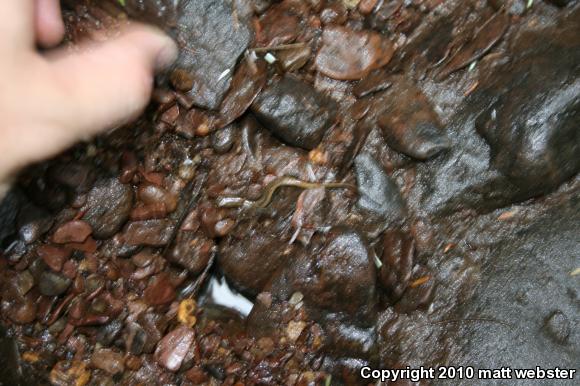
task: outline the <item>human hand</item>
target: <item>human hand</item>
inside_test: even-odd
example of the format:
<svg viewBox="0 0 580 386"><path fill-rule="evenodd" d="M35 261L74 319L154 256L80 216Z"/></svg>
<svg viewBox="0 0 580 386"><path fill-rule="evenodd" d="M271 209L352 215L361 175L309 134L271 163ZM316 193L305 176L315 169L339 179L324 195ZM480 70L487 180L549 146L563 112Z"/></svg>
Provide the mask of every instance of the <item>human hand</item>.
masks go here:
<svg viewBox="0 0 580 386"><path fill-rule="evenodd" d="M3 184L16 172L25 165L54 155L81 139L85 139L103 130L112 128L137 116L148 103L152 88L154 71L170 65L177 57L177 49L171 39L152 27L136 25L126 29L115 39L102 44L85 44L78 53L69 53L56 49L43 56L36 49L36 44L48 49L58 45L63 38L64 30L59 0L0 0L0 197Z"/></svg>

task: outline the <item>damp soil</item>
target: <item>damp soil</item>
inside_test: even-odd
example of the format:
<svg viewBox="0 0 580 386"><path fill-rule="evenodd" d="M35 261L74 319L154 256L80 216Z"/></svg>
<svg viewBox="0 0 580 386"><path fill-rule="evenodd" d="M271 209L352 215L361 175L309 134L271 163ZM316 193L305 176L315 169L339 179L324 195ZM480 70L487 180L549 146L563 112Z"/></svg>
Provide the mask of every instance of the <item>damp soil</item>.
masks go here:
<svg viewBox="0 0 580 386"><path fill-rule="evenodd" d="M132 20L154 23L176 39L181 54L173 69L157 78L152 103L139 119L23 172L0 208L0 385L107 385L172 384L187 385L377 385L359 376L360 367L397 368L444 365L483 368L579 368L580 255L580 6L577 1L469 0L302 0L162 0L64 1L68 48L85 39L101 41ZM459 384L463 381L432 380L420 384Z"/></svg>

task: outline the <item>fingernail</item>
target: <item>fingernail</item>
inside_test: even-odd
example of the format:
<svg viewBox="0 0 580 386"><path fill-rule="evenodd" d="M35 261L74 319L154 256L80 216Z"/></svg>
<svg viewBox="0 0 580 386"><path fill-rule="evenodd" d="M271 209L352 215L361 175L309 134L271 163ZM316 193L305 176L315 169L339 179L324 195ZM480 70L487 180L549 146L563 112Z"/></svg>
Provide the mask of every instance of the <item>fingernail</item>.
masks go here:
<svg viewBox="0 0 580 386"><path fill-rule="evenodd" d="M163 39L166 40L156 59L156 70L162 70L166 69L173 64L176 60L178 56L178 50L177 46L173 40L167 37Z"/></svg>

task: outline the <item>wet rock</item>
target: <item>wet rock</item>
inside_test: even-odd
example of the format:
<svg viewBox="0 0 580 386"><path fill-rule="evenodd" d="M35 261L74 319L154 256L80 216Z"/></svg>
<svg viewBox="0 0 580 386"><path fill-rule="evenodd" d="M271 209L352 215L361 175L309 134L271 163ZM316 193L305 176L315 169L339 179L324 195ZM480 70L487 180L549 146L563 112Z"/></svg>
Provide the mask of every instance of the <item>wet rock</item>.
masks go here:
<svg viewBox="0 0 580 386"><path fill-rule="evenodd" d="M112 375L118 374L124 372L125 368L123 355L110 349L96 349L91 358L91 363L93 367L100 369Z"/></svg>
<svg viewBox="0 0 580 386"><path fill-rule="evenodd" d="M213 241L207 238L200 233L182 231L176 236L175 244L171 249L167 255L167 259L185 268L193 274L198 274L206 267L214 251L215 245Z"/></svg>
<svg viewBox="0 0 580 386"><path fill-rule="evenodd" d="M87 365L80 361L66 361L64 360L59 362L51 369L49 378L52 385L57 386L68 386L72 385L79 386L85 386L91 378L91 372L87 369Z"/></svg>
<svg viewBox="0 0 580 386"><path fill-rule="evenodd" d="M28 244L30 244L36 241L49 230L53 223L53 219L51 218L49 213L40 208L39 208L32 204L28 204L21 208L17 221L18 232L21 240Z"/></svg>
<svg viewBox="0 0 580 386"><path fill-rule="evenodd" d="M228 152L232 147L234 143L235 139L235 133L236 129L234 125L229 125L225 127L212 133L211 138L211 144L213 149L219 154L223 154Z"/></svg>
<svg viewBox="0 0 580 386"><path fill-rule="evenodd" d="M364 210L379 216L384 219L389 220L396 220L402 218L405 214L405 207L397 185L386 173L383 167L368 153L360 153L355 160L355 173L357 182L359 197L357 202L357 206Z"/></svg>
<svg viewBox="0 0 580 386"><path fill-rule="evenodd" d="M329 25L334 24L339 25L344 24L347 20L348 16L348 12L344 5L340 2L334 2L329 4L322 10L320 14L320 18L321 22L325 25Z"/></svg>
<svg viewBox="0 0 580 386"><path fill-rule="evenodd" d="M188 352L194 341L195 333L192 329L184 326L180 326L165 336L159 343L154 355L157 362L168 370L175 372L179 370Z"/></svg>
<svg viewBox="0 0 580 386"><path fill-rule="evenodd" d="M230 124L242 115L250 106L262 89L266 83L268 74L266 63L260 60L256 61L248 57L240 63L232 80L231 87L220 106L218 115L211 125L213 130L222 128Z"/></svg>
<svg viewBox="0 0 580 386"><path fill-rule="evenodd" d="M152 313L143 313L138 317L137 321L145 334L142 350L145 353L152 353L157 344L162 338L168 326L169 321L165 316Z"/></svg>
<svg viewBox="0 0 580 386"><path fill-rule="evenodd" d="M392 76L391 78L383 71L373 71L366 76L362 79L355 85L353 89L353 93L359 98L381 91L385 90L392 86L393 82Z"/></svg>
<svg viewBox="0 0 580 386"><path fill-rule="evenodd" d="M216 223L214 229L217 237L224 237L232 231L236 224L235 220L234 220L228 218L221 220Z"/></svg>
<svg viewBox="0 0 580 386"><path fill-rule="evenodd" d="M52 270L57 272L61 271L63 265L67 259L71 256L72 252L71 250L59 247L48 245L41 245L36 251L38 255Z"/></svg>
<svg viewBox="0 0 580 386"><path fill-rule="evenodd" d="M186 71L182 69L176 69L171 72L169 79L172 85L177 91L187 92L191 90L193 86L193 79L190 74Z"/></svg>
<svg viewBox="0 0 580 386"><path fill-rule="evenodd" d="M435 285L435 280L431 273L426 268L419 266L414 270L409 284L401 299L396 305L396 311L408 313L419 309L426 309L432 301L434 295Z"/></svg>
<svg viewBox="0 0 580 386"><path fill-rule="evenodd" d="M520 189L525 198L550 191L575 174L580 170L580 132L577 127L580 117L580 83L577 64L580 60L580 53L573 20L568 20L562 25L546 31L521 33L513 44L514 50L521 54L512 56L512 60L494 71L494 76L482 82L481 95L492 97L491 106L478 116L475 127L490 146L492 165Z"/></svg>
<svg viewBox="0 0 580 386"><path fill-rule="evenodd" d="M72 281L69 279L57 273L50 271L44 271L40 276L38 283L38 288L41 294L47 296L58 296L64 293L69 287Z"/></svg>
<svg viewBox="0 0 580 386"><path fill-rule="evenodd" d="M176 209L177 205L177 197L169 192L165 189L161 187L154 184L149 183L145 183L140 185L137 192L137 196L140 201L146 205L150 205L163 204L168 212L172 212Z"/></svg>
<svg viewBox="0 0 580 386"><path fill-rule="evenodd" d="M138 324L130 322L127 327L127 330L125 338L125 347L126 351L134 355L139 355L142 353L146 343L147 337L145 330Z"/></svg>
<svg viewBox="0 0 580 386"><path fill-rule="evenodd" d="M508 29L510 21L509 15L503 11L499 11L487 21L477 32L471 41L459 50L449 61L443 68L438 76L439 79L443 79L450 74L467 66L474 61L480 58L492 49L491 48L498 43Z"/></svg>
<svg viewBox="0 0 580 386"><path fill-rule="evenodd" d="M86 222L81 220L73 220L62 225L56 230L52 238L54 242L58 244L75 243L83 243L92 233L92 229L90 225Z"/></svg>
<svg viewBox="0 0 580 386"><path fill-rule="evenodd" d="M312 51L309 45L304 46L291 49L283 50L276 54L276 58L280 61L285 71L290 72L298 71L300 69L309 61L312 55Z"/></svg>
<svg viewBox="0 0 580 386"><path fill-rule="evenodd" d="M174 226L172 221L165 219L153 219L155 220L137 221L131 222L126 226L122 235L121 235L126 244L130 246L135 246L139 245L156 247L166 245L170 240Z"/></svg>
<svg viewBox="0 0 580 386"><path fill-rule="evenodd" d="M114 320L104 326L100 327L96 337L98 343L104 346L108 346L112 345L119 336L123 328L124 324L121 320Z"/></svg>
<svg viewBox="0 0 580 386"><path fill-rule="evenodd" d="M194 384L202 384L208 381L209 377L202 367L198 366L195 366L189 370L185 373L186 378Z"/></svg>
<svg viewBox="0 0 580 386"><path fill-rule="evenodd" d="M32 323L36 319L37 311L37 304L32 298L28 296L21 302L17 302L9 308L8 316L14 323L21 324L25 324Z"/></svg>
<svg viewBox="0 0 580 386"><path fill-rule="evenodd" d="M317 70L325 75L335 79L344 80L354 80L362 78L371 71L387 64L391 59L395 49L392 42L378 33L366 31L354 31L344 27L328 27L324 30L322 38L323 44L316 58L315 62Z"/></svg>
<svg viewBox="0 0 580 386"><path fill-rule="evenodd" d="M382 106L382 113L378 120L378 124L381 128L387 144L395 150L419 160L426 160L437 155L450 147L450 142L442 130L439 119L432 106L423 93L407 79L401 76L393 78L393 84L392 89L381 96Z"/></svg>
<svg viewBox="0 0 580 386"><path fill-rule="evenodd" d="M166 304L174 300L176 295L174 286L171 282L169 277L165 272L154 277L143 293L145 302L150 305L159 305Z"/></svg>
<svg viewBox="0 0 580 386"><path fill-rule="evenodd" d="M370 16L370 25L374 28L380 30L388 29L387 28L389 21L393 19L395 14L399 12L403 6L404 0L395 0L391 1L377 0L374 5L374 11L371 7L371 4L366 5L366 8L372 10L372 14ZM368 2L372 4L372 1Z"/></svg>
<svg viewBox="0 0 580 386"><path fill-rule="evenodd" d="M89 193L86 208L86 212L83 219L89 223L93 229L93 234L95 238L102 239L109 238L117 232L128 219L133 202L133 192L130 186L123 184L116 178L112 178L98 181Z"/></svg>
<svg viewBox="0 0 580 386"><path fill-rule="evenodd" d="M556 342L560 344L566 343L571 332L570 322L568 318L565 314L560 311L554 311L546 320L544 326L544 330L548 336Z"/></svg>
<svg viewBox="0 0 580 386"><path fill-rule="evenodd" d="M12 298L15 299L22 298L31 290L35 283L35 279L29 270L27 270L20 273L11 276L5 281L3 289L5 292L6 299Z"/></svg>
<svg viewBox="0 0 580 386"><path fill-rule="evenodd" d="M225 275L232 283L235 287L244 292L251 294L257 294L262 290L275 271L286 261L291 258L292 248L290 248L278 237L274 235L266 234L260 232L244 238L240 239L234 236L229 236L219 244L218 264ZM261 267L256 271L255 267Z"/></svg>
<svg viewBox="0 0 580 386"><path fill-rule="evenodd" d="M415 243L413 239L403 232L398 230L390 230L385 232L383 239L383 251L381 259L382 265L379 272L379 279L384 288L389 292L391 299L396 301L400 298L407 287L411 278L412 273L415 249Z"/></svg>
<svg viewBox="0 0 580 386"><path fill-rule="evenodd" d="M168 210L165 204L161 202L162 203L156 203L145 205L139 205L132 209L130 215L130 220L137 221L142 221L154 219L161 219L167 217L168 213Z"/></svg>
<svg viewBox="0 0 580 386"><path fill-rule="evenodd" d="M158 256L151 249L147 248L134 255L131 258L131 260L136 267L142 268L147 266L151 264Z"/></svg>
<svg viewBox="0 0 580 386"><path fill-rule="evenodd" d="M311 150L319 144L328 128L335 122L335 105L330 99L319 93L311 86L290 75L286 75L278 81L274 81L264 89L254 102L251 108L258 118L270 131L289 145L296 146Z"/></svg>
<svg viewBox="0 0 580 386"><path fill-rule="evenodd" d="M273 288L278 291L276 287L290 286L286 291L288 299L293 292L300 291L303 295L305 304L317 318L324 318L327 313L345 313L350 321L368 322L372 316L376 302L376 277L375 264L369 252L367 244L357 232L349 229L334 228L319 249L311 250L297 259L290 265L287 277L287 284L283 285L284 281L274 284Z"/></svg>
<svg viewBox="0 0 580 386"><path fill-rule="evenodd" d="M253 33L250 25L251 7L248 1L237 0L233 3L225 0L200 0L181 2L178 12L178 20L176 24L180 26L177 36L177 41L182 45L181 54L176 64L176 68L188 72L193 80L191 89L188 95L196 106L212 109L217 109L230 86L236 63L240 55L246 50L253 38Z"/></svg>
<svg viewBox="0 0 580 386"><path fill-rule="evenodd" d="M300 14L299 10L294 9L292 2L285 1L269 8L260 18L260 23L263 29L260 34L260 40L259 42L261 46L270 47L288 43L295 40L300 32Z"/></svg>

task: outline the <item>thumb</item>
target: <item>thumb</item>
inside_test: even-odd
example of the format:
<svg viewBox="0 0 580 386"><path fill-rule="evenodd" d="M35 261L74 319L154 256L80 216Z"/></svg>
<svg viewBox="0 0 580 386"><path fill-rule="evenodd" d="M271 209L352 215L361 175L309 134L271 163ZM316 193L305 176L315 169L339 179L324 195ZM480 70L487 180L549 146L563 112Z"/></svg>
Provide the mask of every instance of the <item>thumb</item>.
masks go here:
<svg viewBox="0 0 580 386"><path fill-rule="evenodd" d="M33 65L21 69L30 78L19 87L11 91L9 87L4 93L17 95L1 102L0 108L5 107L11 112L13 122L5 123L2 127L2 140L0 144L0 182L25 164L41 160L54 155L80 140L86 139L99 132L127 122L138 115L148 103L152 88L154 72L171 64L177 56L177 48L171 39L152 27L134 26L126 30L116 39L100 45L84 45L79 52L67 53L60 51L49 62L39 57L22 55ZM29 94L29 103L20 103L24 99L17 96L20 91ZM4 79L8 85L12 81ZM5 114L9 119L11 114Z"/></svg>
<svg viewBox="0 0 580 386"><path fill-rule="evenodd" d="M52 111L56 112L55 120L61 124L61 128L72 141L85 138L100 131L120 125L139 115L145 107L150 99L155 71L170 65L177 58L177 48L171 39L152 27L133 26L123 32L120 37L100 45L90 45L83 47L80 52L61 56L52 62L57 99L62 104Z"/></svg>

